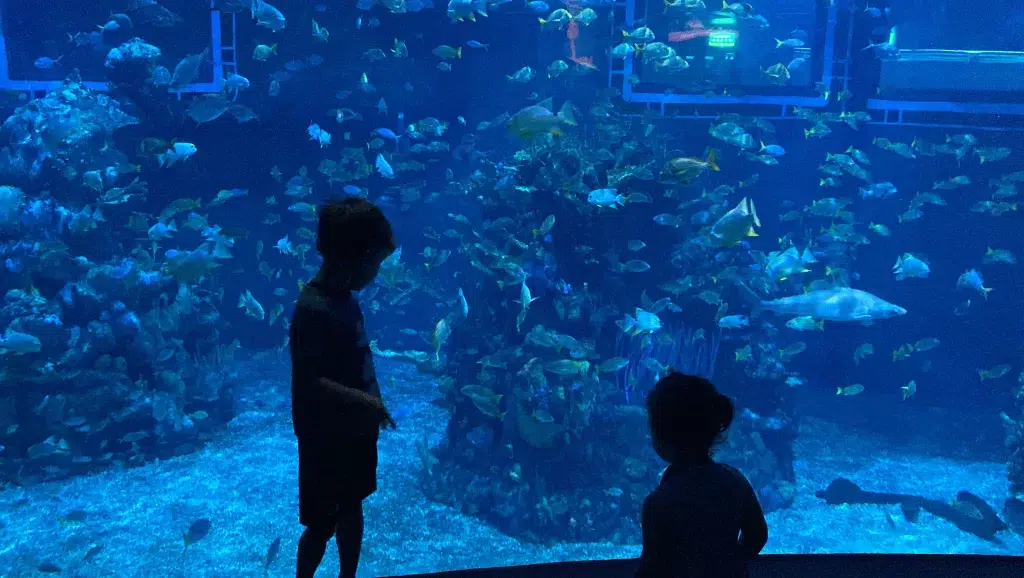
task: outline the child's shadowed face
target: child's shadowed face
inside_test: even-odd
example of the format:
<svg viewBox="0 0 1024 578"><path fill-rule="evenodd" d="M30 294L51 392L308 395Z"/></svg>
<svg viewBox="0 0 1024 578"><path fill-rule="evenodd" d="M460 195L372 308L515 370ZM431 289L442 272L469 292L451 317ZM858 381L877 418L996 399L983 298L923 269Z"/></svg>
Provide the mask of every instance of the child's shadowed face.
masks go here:
<svg viewBox="0 0 1024 578"><path fill-rule="evenodd" d="M348 286L353 291L357 291L361 290L373 282L380 270L382 264L393 251L393 249L387 248L370 254L359 264L348 268L349 280Z"/></svg>
<svg viewBox="0 0 1024 578"><path fill-rule="evenodd" d="M349 284L351 290L356 291L361 290L373 282L379 272L383 259L365 262L360 267L353 269Z"/></svg>
<svg viewBox="0 0 1024 578"><path fill-rule="evenodd" d="M653 448L659 457L666 462L671 463L675 461L676 453L671 446L656 436L652 433L652 442Z"/></svg>

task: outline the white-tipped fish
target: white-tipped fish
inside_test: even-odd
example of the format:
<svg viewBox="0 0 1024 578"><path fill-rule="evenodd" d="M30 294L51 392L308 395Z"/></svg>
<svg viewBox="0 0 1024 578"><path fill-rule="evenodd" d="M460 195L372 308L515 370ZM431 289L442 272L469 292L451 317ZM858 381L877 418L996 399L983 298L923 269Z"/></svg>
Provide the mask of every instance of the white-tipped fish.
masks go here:
<svg viewBox="0 0 1024 578"><path fill-rule="evenodd" d="M927 263L908 252L897 258L897 263L893 266L893 271L896 280L904 280L908 278L927 278L930 273L930 269Z"/></svg>
<svg viewBox="0 0 1024 578"><path fill-rule="evenodd" d="M251 292L247 289L244 294L240 294L238 302L238 307L244 309L246 315L258 320L264 320L265 316L264 310L260 303L252 296Z"/></svg>
<svg viewBox="0 0 1024 578"><path fill-rule="evenodd" d="M274 32L281 30L285 27L286 21L285 17L277 8L262 0L252 0L251 9L252 18L255 20L257 25L265 27Z"/></svg>
<svg viewBox="0 0 1024 578"><path fill-rule="evenodd" d="M197 148L194 144L186 142L176 142L164 153L157 155L158 162L161 167L169 167L177 162L186 160L197 152Z"/></svg>
<svg viewBox="0 0 1024 578"><path fill-rule="evenodd" d="M733 247L739 244L744 238L757 235L755 228L761 226L753 201L745 197L740 201L738 205L720 218L712 227L710 236L715 244L722 247Z"/></svg>
<svg viewBox="0 0 1024 578"><path fill-rule="evenodd" d="M460 286L458 289L458 295L461 309L462 317L468 317L469 309L468 303L464 294L463 290Z"/></svg>
<svg viewBox="0 0 1024 578"><path fill-rule="evenodd" d="M380 175L385 178L392 179L396 177L393 169L382 154L378 153L375 163L376 168Z"/></svg>

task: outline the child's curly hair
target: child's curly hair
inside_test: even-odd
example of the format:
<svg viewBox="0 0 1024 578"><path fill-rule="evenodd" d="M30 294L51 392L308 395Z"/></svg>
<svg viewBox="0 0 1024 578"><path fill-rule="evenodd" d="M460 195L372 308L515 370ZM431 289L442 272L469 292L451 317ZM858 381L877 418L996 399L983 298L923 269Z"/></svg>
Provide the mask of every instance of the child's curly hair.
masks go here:
<svg viewBox="0 0 1024 578"><path fill-rule="evenodd" d="M647 399L647 403L651 432L654 439L675 450L694 455L710 455L713 446L722 439L723 435L730 426L734 416L734 406L730 398L720 393L710 381L702 377L671 372L657 382Z"/></svg>

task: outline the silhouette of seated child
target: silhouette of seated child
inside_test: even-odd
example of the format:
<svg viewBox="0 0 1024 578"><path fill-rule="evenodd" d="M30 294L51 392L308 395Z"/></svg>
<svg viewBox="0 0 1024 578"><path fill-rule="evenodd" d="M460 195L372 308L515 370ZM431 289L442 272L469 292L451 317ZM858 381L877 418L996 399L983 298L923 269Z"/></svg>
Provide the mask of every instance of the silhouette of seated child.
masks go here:
<svg viewBox="0 0 1024 578"><path fill-rule="evenodd" d="M642 512L643 549L636 578L737 578L747 576L747 563L762 550L767 540L767 526L762 509L750 483L740 471L728 465L716 462L711 457L711 449L731 425L735 410L730 399L718 392L711 382L701 377L672 372L657 383L647 399L649 419L654 447L659 456L670 464L663 474L660 484L645 500Z"/></svg>

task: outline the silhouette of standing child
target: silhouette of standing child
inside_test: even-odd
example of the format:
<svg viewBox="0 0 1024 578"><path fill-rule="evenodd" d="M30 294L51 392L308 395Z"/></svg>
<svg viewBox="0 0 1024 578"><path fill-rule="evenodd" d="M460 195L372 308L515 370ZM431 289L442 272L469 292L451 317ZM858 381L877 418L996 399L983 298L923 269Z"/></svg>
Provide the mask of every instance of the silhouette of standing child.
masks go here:
<svg viewBox="0 0 1024 578"><path fill-rule="evenodd" d="M747 564L766 544L768 532L764 514L753 489L743 474L733 467L711 460L711 450L731 424L734 414L732 401L717 391L711 382L701 377L672 372L657 383L647 399L649 419L654 448L660 457L669 463L659 485L644 502L642 513L643 549L636 578L738 578L747 576Z"/></svg>
<svg viewBox="0 0 1024 578"><path fill-rule="evenodd" d="M324 262L316 277L300 292L290 328L290 350L292 362L292 406L294 430L298 439L300 523L306 527L298 543L297 578L312 578L324 556L328 540L334 535L338 546L342 578L355 578L361 550L364 524L362 501L376 490L378 429L395 425L381 398L362 312L353 293L372 283L385 259L396 249L391 225L378 207L363 199L351 198L327 203L319 209L317 248Z"/></svg>

